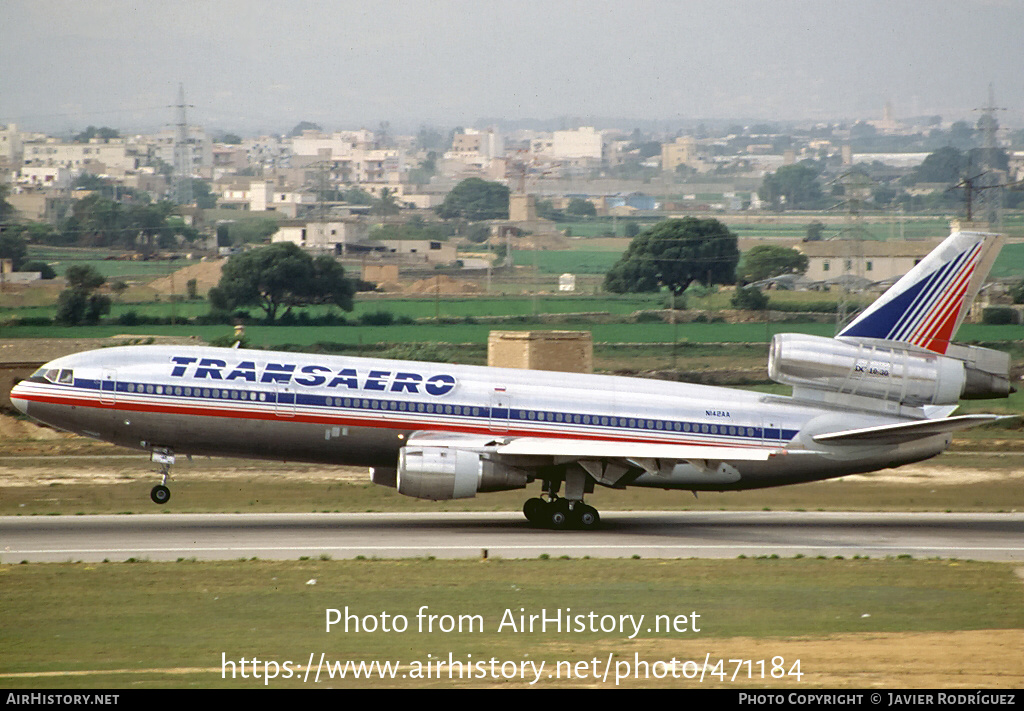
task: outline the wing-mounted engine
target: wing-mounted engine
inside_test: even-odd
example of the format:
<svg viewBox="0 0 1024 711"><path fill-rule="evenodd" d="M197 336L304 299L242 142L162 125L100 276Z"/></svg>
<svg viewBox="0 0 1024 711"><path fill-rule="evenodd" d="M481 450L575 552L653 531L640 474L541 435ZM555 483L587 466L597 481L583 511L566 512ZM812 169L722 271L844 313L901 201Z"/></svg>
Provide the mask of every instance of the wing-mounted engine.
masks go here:
<svg viewBox="0 0 1024 711"><path fill-rule="evenodd" d="M445 500L474 497L478 492L504 491L524 488L529 481L526 471L493 460L483 453L448 447L417 447L405 446L400 451L397 473L397 489L401 494L418 498L434 500Z"/></svg>
<svg viewBox="0 0 1024 711"><path fill-rule="evenodd" d="M793 397L871 408L872 401L881 405L920 407L928 405L955 405L961 398L978 399L1005 397L1011 392L1008 354L978 347L951 345L944 355L901 343L876 339L831 339L800 334L778 334L773 338L769 356L769 377L775 382L793 387Z"/></svg>

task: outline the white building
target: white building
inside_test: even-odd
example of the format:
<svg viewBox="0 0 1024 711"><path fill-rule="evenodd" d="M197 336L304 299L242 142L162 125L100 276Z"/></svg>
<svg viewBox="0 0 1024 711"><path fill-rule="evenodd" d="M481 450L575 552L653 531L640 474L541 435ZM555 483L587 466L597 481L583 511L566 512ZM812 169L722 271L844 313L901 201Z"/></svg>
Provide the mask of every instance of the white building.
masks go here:
<svg viewBox="0 0 1024 711"><path fill-rule="evenodd" d="M338 219L333 219L327 222L319 222L300 220L280 222L278 231L271 238L272 243L291 242L308 251L341 255L347 253L347 246L367 239L369 234L368 226L363 218L349 217Z"/></svg>
<svg viewBox="0 0 1024 711"><path fill-rule="evenodd" d="M101 139L95 138L86 143L65 143L51 139L41 142L28 142L23 145L24 161L26 165L41 166L56 166L68 168L76 174L87 172L118 177L138 169L140 162L140 155L134 146L130 147L124 139Z"/></svg>
<svg viewBox="0 0 1024 711"><path fill-rule="evenodd" d="M39 189L69 190L73 182L73 174L70 168L59 165L25 165L12 172L12 178L11 182L20 187Z"/></svg>
<svg viewBox="0 0 1024 711"><path fill-rule="evenodd" d="M272 180L254 179L238 179L221 188L217 202L218 206L255 212L279 212L291 218L296 218L302 209L313 207L317 202L315 194L276 185Z"/></svg>

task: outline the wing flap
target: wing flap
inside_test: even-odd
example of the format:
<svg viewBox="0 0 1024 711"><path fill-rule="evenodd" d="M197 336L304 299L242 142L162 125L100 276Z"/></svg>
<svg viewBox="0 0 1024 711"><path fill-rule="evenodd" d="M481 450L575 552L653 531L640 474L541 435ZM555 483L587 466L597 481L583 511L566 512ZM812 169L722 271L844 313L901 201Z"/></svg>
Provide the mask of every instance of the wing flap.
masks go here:
<svg viewBox="0 0 1024 711"><path fill-rule="evenodd" d="M817 442L827 444L844 444L857 445L880 444L893 444L956 431L1013 417L989 414L975 414L877 426L816 435L812 438Z"/></svg>
<svg viewBox="0 0 1024 711"><path fill-rule="evenodd" d="M621 459L635 461L672 460L683 461L765 461L773 456L787 454L785 449L775 448L734 447L575 439L563 438L515 437L430 431L421 431L409 436L408 446L425 447L442 447L493 452L500 455L517 456L546 456L567 459Z"/></svg>
<svg viewBox="0 0 1024 711"><path fill-rule="evenodd" d="M776 448L730 447L594 440L520 437L498 446L495 451L504 455L549 456L595 459L607 458L642 459L752 461L765 461L775 455L784 454L785 450Z"/></svg>

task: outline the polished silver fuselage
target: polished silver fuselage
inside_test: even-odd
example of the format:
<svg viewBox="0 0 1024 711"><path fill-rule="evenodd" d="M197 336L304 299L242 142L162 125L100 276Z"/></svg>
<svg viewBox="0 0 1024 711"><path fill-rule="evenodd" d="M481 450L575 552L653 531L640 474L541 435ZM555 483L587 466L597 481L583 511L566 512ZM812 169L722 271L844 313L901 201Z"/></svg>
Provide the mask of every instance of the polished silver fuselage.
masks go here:
<svg viewBox="0 0 1024 711"><path fill-rule="evenodd" d="M920 461L946 449L951 438L944 434L893 444L827 446L811 439L817 433L905 422L906 417L797 401L787 397L723 388L632 378L206 347L136 346L98 350L66 357L46 364L52 377L35 376L19 384L11 394L17 408L53 426L129 447L186 454L257 458L394 468L401 449L416 435L435 432L498 442L521 437L597 442L697 445L774 452L767 460L730 462L731 476L707 476L695 462L680 461L659 476L647 472L629 482L633 485L700 490L748 489L823 479ZM558 456L532 461L539 466L560 464Z"/></svg>

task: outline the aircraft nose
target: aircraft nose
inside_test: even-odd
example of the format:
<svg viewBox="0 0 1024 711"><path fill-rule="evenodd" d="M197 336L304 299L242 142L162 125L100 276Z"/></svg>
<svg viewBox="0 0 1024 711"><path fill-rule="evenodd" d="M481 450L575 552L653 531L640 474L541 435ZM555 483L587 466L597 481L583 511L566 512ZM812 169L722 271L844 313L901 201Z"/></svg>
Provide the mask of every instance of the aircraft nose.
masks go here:
<svg viewBox="0 0 1024 711"><path fill-rule="evenodd" d="M20 382L11 389L10 398L13 407L23 414L28 414L28 400L24 397L25 386Z"/></svg>

